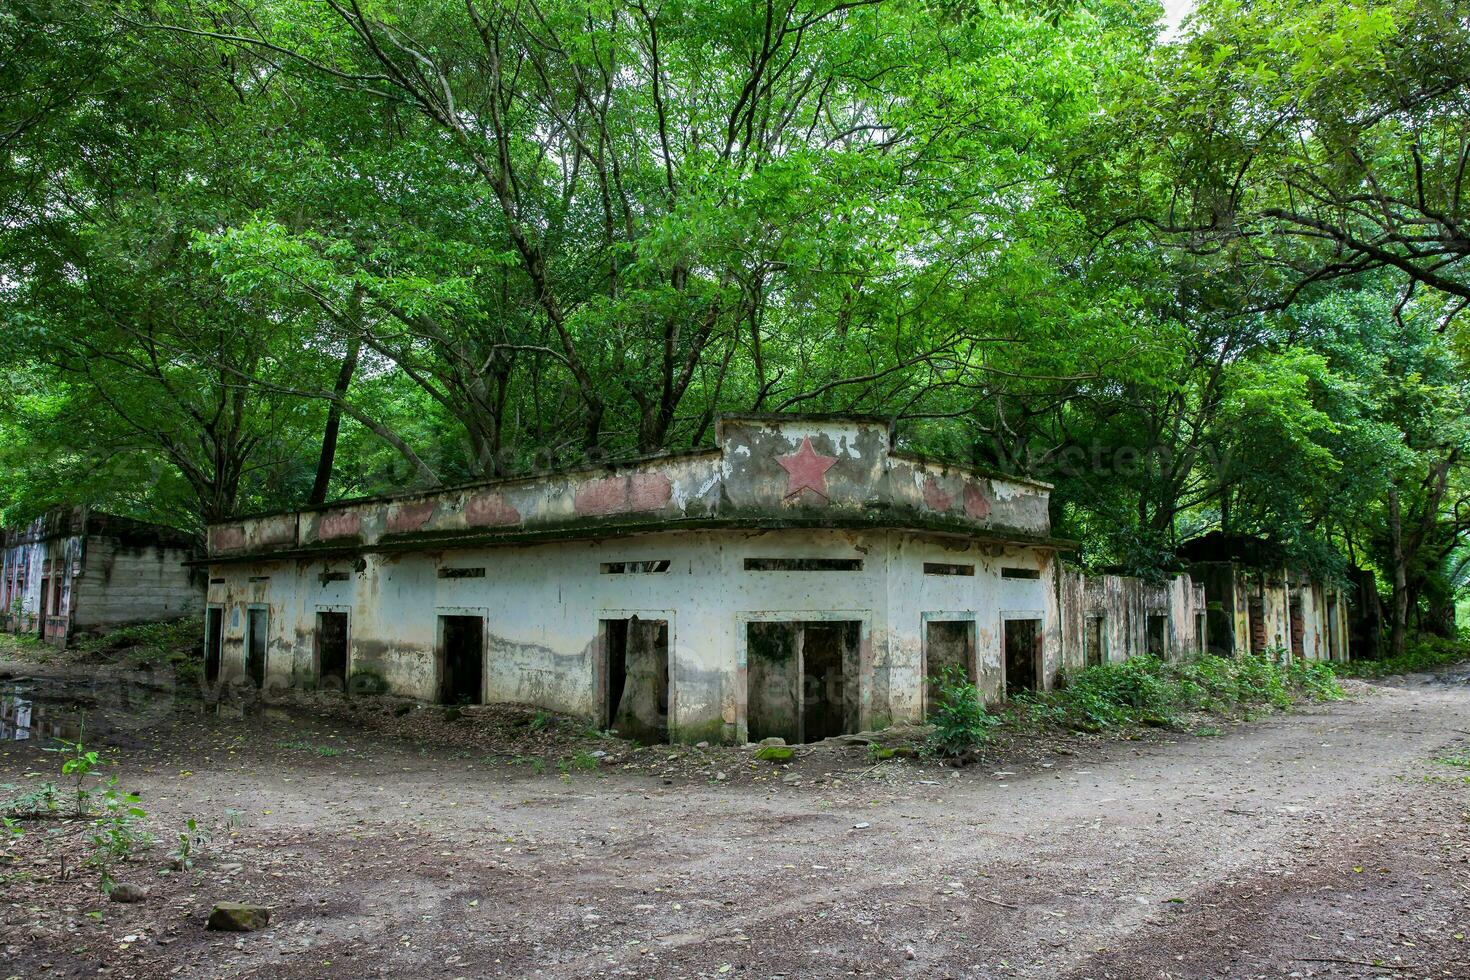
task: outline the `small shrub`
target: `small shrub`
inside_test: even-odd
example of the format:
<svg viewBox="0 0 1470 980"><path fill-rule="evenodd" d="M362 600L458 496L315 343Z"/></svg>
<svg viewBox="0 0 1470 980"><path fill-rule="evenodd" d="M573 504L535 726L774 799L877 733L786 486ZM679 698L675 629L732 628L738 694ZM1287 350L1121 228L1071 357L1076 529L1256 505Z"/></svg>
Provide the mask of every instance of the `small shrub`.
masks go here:
<svg viewBox="0 0 1470 980"><path fill-rule="evenodd" d="M139 826L146 813L138 804L140 798L135 794L119 791L114 776L109 778L105 789L98 795L101 805L100 816L92 823L92 831L88 838L93 850L86 862L99 870L101 890L110 893L115 884L112 871L116 864L128 860L137 852L152 846L154 838Z"/></svg>
<svg viewBox="0 0 1470 980"><path fill-rule="evenodd" d="M208 834L199 827L195 819L191 817L186 820L185 828L177 834L177 846L168 854L175 869L183 871L190 870L193 866L193 858L198 851L208 844Z"/></svg>
<svg viewBox="0 0 1470 980"><path fill-rule="evenodd" d="M97 751L87 749L84 745L81 732L75 742L58 738L59 746L43 750L60 754L64 757L61 771L63 775L71 777L76 817L82 816L88 811L90 793L85 784L87 779L104 764Z"/></svg>
<svg viewBox="0 0 1470 980"><path fill-rule="evenodd" d="M931 719L936 727L927 746L935 754L945 756L959 756L980 746L989 739L991 730L999 721L986 710L975 685L971 683L963 670L956 666L949 666L939 679L937 705Z"/></svg>

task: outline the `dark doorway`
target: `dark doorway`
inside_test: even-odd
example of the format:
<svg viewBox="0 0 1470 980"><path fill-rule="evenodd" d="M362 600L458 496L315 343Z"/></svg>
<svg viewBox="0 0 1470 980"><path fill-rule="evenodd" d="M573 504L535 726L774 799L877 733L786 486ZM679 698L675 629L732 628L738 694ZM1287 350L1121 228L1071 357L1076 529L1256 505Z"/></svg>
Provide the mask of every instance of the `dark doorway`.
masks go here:
<svg viewBox="0 0 1470 980"><path fill-rule="evenodd" d="M926 716L938 706L941 684L946 675L958 670L965 680L973 684L976 680L974 621L967 620L949 621L929 620L926 625L925 636Z"/></svg>
<svg viewBox="0 0 1470 980"><path fill-rule="evenodd" d="M38 611L37 634L43 639L46 635L47 606L50 593L50 577L42 577L38 597Z"/></svg>
<svg viewBox="0 0 1470 980"><path fill-rule="evenodd" d="M318 664L318 689L343 692L346 686L348 650L348 613L320 610L317 614L316 637Z"/></svg>
<svg viewBox="0 0 1470 980"><path fill-rule="evenodd" d="M1084 639L1085 655L1085 667L1099 667L1105 662L1104 645L1104 617L1100 615L1095 615L1086 618Z"/></svg>
<svg viewBox="0 0 1470 980"><path fill-rule="evenodd" d="M602 620L602 633L605 656L606 691L604 701L604 723L624 737L646 744L660 744L668 741L669 696L670 690L669 677L668 624L667 620L647 620L633 617L628 619Z"/></svg>
<svg viewBox="0 0 1470 980"><path fill-rule="evenodd" d="M747 625L747 735L753 742L773 735L792 743L812 742L858 730L858 686L861 624L856 621L811 621L803 622L755 622Z"/></svg>
<svg viewBox="0 0 1470 980"><path fill-rule="evenodd" d="M1303 603L1299 594L1289 600L1290 631L1290 648L1292 656L1300 659L1305 657L1305 622L1303 616Z"/></svg>
<svg viewBox="0 0 1470 980"><path fill-rule="evenodd" d="M1326 602L1326 622L1328 657L1333 661L1341 660L1339 631L1340 627L1339 621L1338 600L1336 596L1329 596Z"/></svg>
<svg viewBox="0 0 1470 980"><path fill-rule="evenodd" d="M1168 654L1167 639L1167 630L1168 616L1159 614L1148 614L1146 624L1146 650L1148 654L1165 660Z"/></svg>
<svg viewBox="0 0 1470 980"><path fill-rule="evenodd" d="M218 683L222 654L223 608L212 607L207 610L204 661L205 683L211 687Z"/></svg>
<svg viewBox="0 0 1470 980"><path fill-rule="evenodd" d="M812 742L857 730L855 684L849 685L848 661L855 658L858 642L858 624L854 622L803 623L801 651L803 666L803 742Z"/></svg>
<svg viewBox="0 0 1470 980"><path fill-rule="evenodd" d="M1005 692L1008 699L1022 691L1037 691L1042 638L1041 619L1025 619L1021 620L1005 620L1004 625L1005 679Z"/></svg>
<svg viewBox="0 0 1470 980"><path fill-rule="evenodd" d="M1250 652L1258 655L1266 650L1266 633L1264 601L1260 596L1249 598L1248 605L1248 617Z"/></svg>
<svg viewBox="0 0 1470 980"><path fill-rule="evenodd" d="M481 616L450 615L440 617L440 657L441 678L439 696L440 703L454 705L482 703L484 648L484 620Z"/></svg>
<svg viewBox="0 0 1470 980"><path fill-rule="evenodd" d="M801 716L800 667L798 651L801 624L794 622L750 622L747 627L747 737L752 741L778 736L789 743L801 742Z"/></svg>
<svg viewBox="0 0 1470 980"><path fill-rule="evenodd" d="M246 667L248 676L257 688L263 687L265 678L269 619L268 610L261 608L249 608L247 612Z"/></svg>

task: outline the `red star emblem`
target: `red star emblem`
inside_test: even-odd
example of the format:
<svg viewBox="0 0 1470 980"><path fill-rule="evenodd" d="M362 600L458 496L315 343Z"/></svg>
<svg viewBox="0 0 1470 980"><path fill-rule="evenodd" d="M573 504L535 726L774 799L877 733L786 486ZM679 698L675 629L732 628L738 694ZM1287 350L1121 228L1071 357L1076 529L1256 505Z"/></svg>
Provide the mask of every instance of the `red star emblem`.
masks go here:
<svg viewBox="0 0 1470 980"><path fill-rule="evenodd" d="M837 458L822 456L814 451L809 437L804 437L799 449L792 455L777 457L777 462L788 474L788 487L786 496L789 498L809 489L827 499L826 473L835 463Z"/></svg>

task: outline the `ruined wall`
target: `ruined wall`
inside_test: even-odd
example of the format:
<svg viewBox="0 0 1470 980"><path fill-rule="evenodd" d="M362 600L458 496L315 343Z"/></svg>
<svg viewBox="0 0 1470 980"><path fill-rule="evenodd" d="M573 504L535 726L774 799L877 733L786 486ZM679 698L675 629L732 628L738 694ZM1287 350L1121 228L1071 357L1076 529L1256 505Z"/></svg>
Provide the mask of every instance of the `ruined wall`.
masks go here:
<svg viewBox="0 0 1470 980"><path fill-rule="evenodd" d="M893 452L889 424L879 419L721 418L715 449L579 470L489 482L466 487L228 522L209 528L208 546L211 557L278 556L353 550L413 550L664 530L677 526L702 527L792 526L905 528L979 534L1017 541L1043 541L1049 533L1046 485L982 474Z"/></svg>
<svg viewBox="0 0 1470 980"><path fill-rule="evenodd" d="M770 621L855 621L860 623L858 713L863 728L920 718L924 618L965 619L975 622L982 687L993 698L1003 690L999 636L1005 615L1033 616L1046 624L1043 672L1051 678L1061 666L1047 553L1038 549L935 539L887 531L779 529L747 532L713 530L640 535L622 538L325 559L220 564L212 567L208 603L224 608L223 669L226 676L244 674L246 610L255 605L269 610L267 677L270 684L309 686L316 676L314 633L318 611L349 612L349 672L374 671L397 693L431 701L437 692L440 615L482 615L486 624L484 700L532 704L588 717L600 715L600 620L637 618L669 621L671 735L685 741L744 738L748 623ZM862 562L853 570L747 569L746 561L826 559ZM970 575L925 574L925 562L971 567ZM1034 570L1035 579L1005 579L1005 567ZM609 567L660 567L667 571L609 572Z"/></svg>
<svg viewBox="0 0 1470 980"><path fill-rule="evenodd" d="M133 623L148 622L197 615L203 606L204 586L201 574L186 565L193 555L188 549L151 544L132 543L113 537L93 534L86 538L82 553L81 574L76 580L77 595L73 624L77 630L102 630Z"/></svg>
<svg viewBox="0 0 1470 980"><path fill-rule="evenodd" d="M1155 652L1171 660L1193 655L1202 648L1197 613L1204 609L1204 589L1185 573L1159 583L1117 574L1092 574L1062 565L1058 574L1056 589L1060 604L1059 627L1063 641L1061 654L1065 668L1078 669L1086 665L1089 621L1101 618L1101 660L1105 663L1120 662L1140 653ZM1151 619L1162 626L1161 635L1150 636ZM1150 650L1160 640L1163 648Z"/></svg>

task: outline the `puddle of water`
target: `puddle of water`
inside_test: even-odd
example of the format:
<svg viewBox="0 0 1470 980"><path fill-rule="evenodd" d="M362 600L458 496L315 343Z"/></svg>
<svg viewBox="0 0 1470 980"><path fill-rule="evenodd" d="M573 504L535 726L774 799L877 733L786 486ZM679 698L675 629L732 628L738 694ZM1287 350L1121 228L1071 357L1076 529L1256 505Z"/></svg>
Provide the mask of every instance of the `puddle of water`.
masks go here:
<svg viewBox="0 0 1470 980"><path fill-rule="evenodd" d="M81 734L80 715L67 711L64 706L31 697L29 689L13 684L6 693L0 693L0 741L25 741L35 739L45 741L56 739L74 740Z"/></svg>
<svg viewBox="0 0 1470 980"><path fill-rule="evenodd" d="M180 710L197 713L202 705L191 699L177 697L175 690L121 678L98 678L82 681L37 677L0 681L0 742L26 742L49 747L57 738L74 741L84 737L88 743L105 739L115 743L126 740L126 732L140 732L171 720Z"/></svg>

